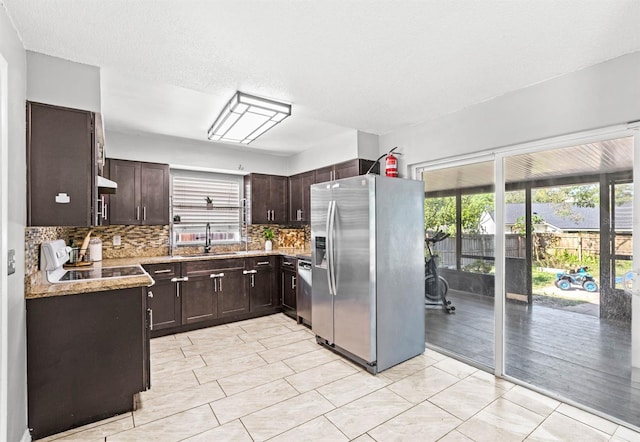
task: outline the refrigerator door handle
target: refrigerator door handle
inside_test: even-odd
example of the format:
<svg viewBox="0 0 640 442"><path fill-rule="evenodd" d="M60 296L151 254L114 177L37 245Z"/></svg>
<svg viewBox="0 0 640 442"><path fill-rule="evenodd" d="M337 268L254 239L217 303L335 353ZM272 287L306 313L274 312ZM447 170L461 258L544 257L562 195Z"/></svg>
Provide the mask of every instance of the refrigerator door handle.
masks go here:
<svg viewBox="0 0 640 442"><path fill-rule="evenodd" d="M329 247L328 252L328 270L329 278L330 294L337 295L335 268L335 229L336 205L336 201L330 201L330 212L328 238Z"/></svg>
<svg viewBox="0 0 640 442"><path fill-rule="evenodd" d="M332 289L331 268L332 261L331 254L331 221L332 207L333 201L329 201L327 210L326 223L325 229L327 237L327 244L326 242L327 250L326 249L327 257L327 275L329 294L333 295Z"/></svg>

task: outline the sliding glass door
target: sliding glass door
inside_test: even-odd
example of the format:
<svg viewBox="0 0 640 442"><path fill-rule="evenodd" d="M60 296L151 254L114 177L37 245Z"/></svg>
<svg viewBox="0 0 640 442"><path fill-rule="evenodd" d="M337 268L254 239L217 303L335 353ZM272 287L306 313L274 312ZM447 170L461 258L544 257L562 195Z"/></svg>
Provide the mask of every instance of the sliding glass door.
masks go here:
<svg viewBox="0 0 640 442"><path fill-rule="evenodd" d="M631 269L633 234L633 137L623 137L503 157L505 270L504 375L640 427L640 384L632 379L631 295L624 290L625 273ZM520 288L509 287L510 265L514 260L507 245L515 241L514 236L524 241L524 255L517 264L519 271L528 274Z"/></svg>
<svg viewBox="0 0 640 442"><path fill-rule="evenodd" d="M422 177L425 183L425 201L426 259L435 261L435 269L427 265L425 290L426 340L427 345L456 355L477 365L494 369L494 297L495 275L495 240L493 160L428 171L424 171Z"/></svg>
<svg viewBox="0 0 640 442"><path fill-rule="evenodd" d="M611 136L573 138L580 141L536 144L503 151L475 160L461 160L418 168L425 185L425 225L427 233L425 289L426 345L509 379L640 428L640 315L632 312L640 309L640 277L632 256L640 256L640 246L632 241L640 222L633 223L634 203L640 200L638 176L632 165L640 160L640 142L631 130L622 130Z"/></svg>

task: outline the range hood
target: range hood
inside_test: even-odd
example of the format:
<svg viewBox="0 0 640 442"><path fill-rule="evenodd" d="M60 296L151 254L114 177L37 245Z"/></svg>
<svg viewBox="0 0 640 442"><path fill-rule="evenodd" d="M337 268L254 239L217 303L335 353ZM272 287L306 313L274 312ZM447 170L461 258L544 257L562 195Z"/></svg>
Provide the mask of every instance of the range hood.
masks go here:
<svg viewBox="0 0 640 442"><path fill-rule="evenodd" d="M117 189L117 183L113 181L98 175L96 178L98 190L98 194L115 194Z"/></svg>

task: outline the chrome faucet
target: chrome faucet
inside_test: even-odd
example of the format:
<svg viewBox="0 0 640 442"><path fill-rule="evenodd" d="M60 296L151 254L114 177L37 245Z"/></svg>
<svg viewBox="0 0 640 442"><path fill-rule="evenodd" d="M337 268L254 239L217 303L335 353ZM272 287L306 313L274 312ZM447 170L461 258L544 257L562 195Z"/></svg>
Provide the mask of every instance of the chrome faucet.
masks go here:
<svg viewBox="0 0 640 442"><path fill-rule="evenodd" d="M210 223L207 223L205 229L205 238L204 253L209 253L211 250L211 237L210 239L211 228Z"/></svg>

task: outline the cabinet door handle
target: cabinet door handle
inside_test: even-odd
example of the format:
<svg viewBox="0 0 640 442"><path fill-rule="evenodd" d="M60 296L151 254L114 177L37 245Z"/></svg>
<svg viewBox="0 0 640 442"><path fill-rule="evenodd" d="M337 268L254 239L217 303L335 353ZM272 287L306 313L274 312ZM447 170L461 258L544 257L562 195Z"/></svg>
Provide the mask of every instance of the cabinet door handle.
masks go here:
<svg viewBox="0 0 640 442"><path fill-rule="evenodd" d="M221 292L223 291L222 282L223 281L221 277L220 279L216 280L219 282L219 291Z"/></svg>
<svg viewBox="0 0 640 442"><path fill-rule="evenodd" d="M153 313L152 309L149 308L147 311L149 312L149 330L152 331L153 329Z"/></svg>
<svg viewBox="0 0 640 442"><path fill-rule="evenodd" d="M217 289L217 280L218 282L217 278L213 278L214 282L214 292L215 292L219 291Z"/></svg>
<svg viewBox="0 0 640 442"><path fill-rule="evenodd" d="M270 219L270 210L267 210L267 221L271 220Z"/></svg>
<svg viewBox="0 0 640 442"><path fill-rule="evenodd" d="M135 219L138 220L140 220L140 208L138 205L136 208L136 215Z"/></svg>
<svg viewBox="0 0 640 442"><path fill-rule="evenodd" d="M183 278L177 277L175 277L171 279L171 282L185 282L189 280L189 277L181 277Z"/></svg>
<svg viewBox="0 0 640 442"><path fill-rule="evenodd" d="M220 273L216 274L210 274L210 278L220 278L224 277L224 273Z"/></svg>
<svg viewBox="0 0 640 442"><path fill-rule="evenodd" d="M153 298L154 296L152 291L148 291L148 298Z"/></svg>
<svg viewBox="0 0 640 442"><path fill-rule="evenodd" d="M166 269L162 270L158 270L154 271L154 274L162 274L171 273L172 271L172 269Z"/></svg>
<svg viewBox="0 0 640 442"><path fill-rule="evenodd" d="M283 264L283 265L287 266L291 266L293 265L292 263L288 261L284 261Z"/></svg>
<svg viewBox="0 0 640 442"><path fill-rule="evenodd" d="M257 273L257 270L243 270L243 273L244 275L249 274L253 274Z"/></svg>
<svg viewBox="0 0 640 442"><path fill-rule="evenodd" d="M252 288L255 287L255 275L253 274L251 274L251 286Z"/></svg>
<svg viewBox="0 0 640 442"><path fill-rule="evenodd" d="M296 288L296 276L292 276L292 283L291 288L294 289Z"/></svg>
<svg viewBox="0 0 640 442"><path fill-rule="evenodd" d="M296 214L297 221L301 221L302 219L302 209L298 209L297 212L297 216Z"/></svg>
<svg viewBox="0 0 640 442"><path fill-rule="evenodd" d="M146 206L143 206L143 221L146 220Z"/></svg>
<svg viewBox="0 0 640 442"><path fill-rule="evenodd" d="M176 297L180 298L180 284L176 284Z"/></svg>
<svg viewBox="0 0 640 442"><path fill-rule="evenodd" d="M264 265L268 265L271 263L268 261L261 261L256 264L259 266Z"/></svg>

